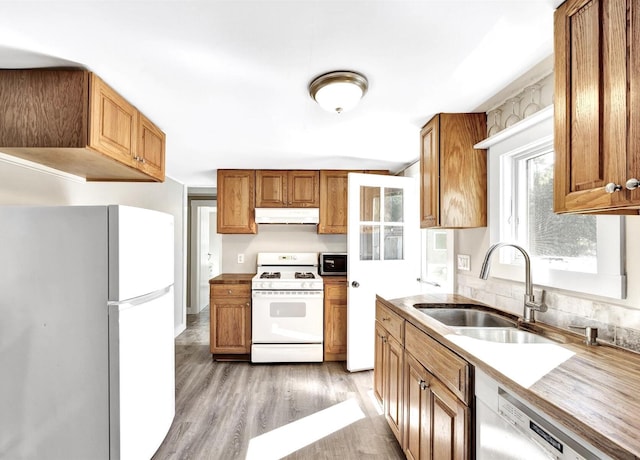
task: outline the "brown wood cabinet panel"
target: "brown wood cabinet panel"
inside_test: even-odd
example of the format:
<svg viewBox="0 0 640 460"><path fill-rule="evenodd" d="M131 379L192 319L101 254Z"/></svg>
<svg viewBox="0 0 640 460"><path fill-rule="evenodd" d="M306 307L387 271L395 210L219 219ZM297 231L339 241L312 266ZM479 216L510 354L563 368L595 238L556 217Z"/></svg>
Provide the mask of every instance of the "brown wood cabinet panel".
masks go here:
<svg viewBox="0 0 640 460"><path fill-rule="evenodd" d="M365 173L361 170L320 170L320 220L318 228L318 233L323 234L347 234L348 203L348 172Z"/></svg>
<svg viewBox="0 0 640 460"><path fill-rule="evenodd" d="M164 133L154 126L153 139L148 136L141 143L140 112L94 74L82 69L31 69L9 70L0 70L0 104L5 110L0 111L0 147L3 152L84 178L89 181L164 181ZM147 128L154 125L143 116ZM161 163L162 173L158 168Z"/></svg>
<svg viewBox="0 0 640 460"><path fill-rule="evenodd" d="M629 178L640 178L638 127L640 52L636 45L640 36L640 5L637 1L617 0L568 0L557 9L555 15L555 93L554 97L555 137L554 212L577 212L594 211L628 213L628 208L640 208L640 190L628 191L624 185ZM604 187L609 183L620 185L620 190L609 194Z"/></svg>
<svg viewBox="0 0 640 460"><path fill-rule="evenodd" d="M256 173L256 207L319 207L319 172L314 170L258 170Z"/></svg>
<svg viewBox="0 0 640 460"><path fill-rule="evenodd" d="M89 75L88 71L36 69L32 70L0 70L0 143L1 147L72 148L83 148L88 144Z"/></svg>
<svg viewBox="0 0 640 460"><path fill-rule="evenodd" d="M95 74L91 74L90 87L90 112L91 122L89 134L89 146L99 151L105 152L125 164L136 167L138 161L134 159L137 136L137 110Z"/></svg>
<svg viewBox="0 0 640 460"><path fill-rule="evenodd" d="M453 395L438 379L434 378L429 385L430 393L427 425L431 426L432 460L462 460L470 458L470 409Z"/></svg>
<svg viewBox="0 0 640 460"><path fill-rule="evenodd" d="M165 134L145 116L138 111L138 123L137 156L133 157L138 161L140 169L161 181L165 180Z"/></svg>
<svg viewBox="0 0 640 460"><path fill-rule="evenodd" d="M405 322L404 319L387 308L379 302L376 303L376 318L387 331L399 341L403 343Z"/></svg>
<svg viewBox="0 0 640 460"><path fill-rule="evenodd" d="M374 395L379 402L383 404L384 383L383 372L385 365L385 359L384 352L385 348L384 344L387 339L388 332L384 329L380 323L376 321L375 326L374 361L373 384L373 391Z"/></svg>
<svg viewBox="0 0 640 460"><path fill-rule="evenodd" d="M408 458L418 460L461 460L470 458L470 425L470 409L453 395L441 382L423 367L421 363L406 351L404 368L405 380L405 453Z"/></svg>
<svg viewBox="0 0 640 460"><path fill-rule="evenodd" d="M421 156L420 160L421 178L421 228L435 227L440 225L440 212L439 205L440 201L439 160L439 117L435 117L427 123L421 132Z"/></svg>
<svg viewBox="0 0 640 460"><path fill-rule="evenodd" d="M383 401L384 414L391 428L399 443L402 444L402 421L403 399L403 349L401 343L389 334L387 341L384 344L385 348L384 352L386 357L386 366L383 377L384 381L383 388L384 388Z"/></svg>
<svg viewBox="0 0 640 460"><path fill-rule="evenodd" d="M234 284L217 284L210 286L210 350L212 354L236 354L245 355L251 352L251 307L250 286Z"/></svg>
<svg viewBox="0 0 640 460"><path fill-rule="evenodd" d="M288 171L268 170L258 170L256 173L256 207L287 207Z"/></svg>
<svg viewBox="0 0 640 460"><path fill-rule="evenodd" d="M320 170L320 220L318 228L318 233L336 234L347 234L348 186L348 175L349 171L343 170Z"/></svg>
<svg viewBox="0 0 640 460"><path fill-rule="evenodd" d="M469 404L471 400L470 385L470 374L469 365L466 361L444 346L411 324L407 324L405 328L405 347L421 364L435 375L457 396L464 402Z"/></svg>
<svg viewBox="0 0 640 460"><path fill-rule="evenodd" d="M417 360L405 352L404 376L405 392L404 397L405 411L404 434L404 450L407 458L414 460L431 458L430 431L427 416L429 404L429 393L425 391L425 386L431 383L432 377Z"/></svg>
<svg viewBox="0 0 640 460"><path fill-rule="evenodd" d="M217 200L218 204L217 223L217 232L232 234L255 234L257 230L255 220L255 170L218 170L217 177Z"/></svg>
<svg viewBox="0 0 640 460"><path fill-rule="evenodd" d="M376 303L375 342L374 375L374 394L382 402L384 415L398 441L402 446L403 440L403 413L404 407L403 388L403 357L404 353L402 340L404 327L404 320L390 311L379 302ZM400 319L402 323L396 324L395 319ZM395 321L391 321L389 315L393 315ZM390 326L391 330L387 330L385 326Z"/></svg>
<svg viewBox="0 0 640 460"><path fill-rule="evenodd" d="M465 228L486 226L487 215L486 170L486 151L473 149L473 145L481 141L486 135L486 113L466 113L444 114L437 115L426 124L421 131L421 227Z"/></svg>
<svg viewBox="0 0 640 460"><path fill-rule="evenodd" d="M324 277L324 361L342 361L346 360L347 345L347 283L345 278L341 277L335 280L329 277Z"/></svg>
<svg viewBox="0 0 640 460"><path fill-rule="evenodd" d="M288 188L287 192L288 198L288 206L293 207L319 207L319 171L289 171L288 178Z"/></svg>

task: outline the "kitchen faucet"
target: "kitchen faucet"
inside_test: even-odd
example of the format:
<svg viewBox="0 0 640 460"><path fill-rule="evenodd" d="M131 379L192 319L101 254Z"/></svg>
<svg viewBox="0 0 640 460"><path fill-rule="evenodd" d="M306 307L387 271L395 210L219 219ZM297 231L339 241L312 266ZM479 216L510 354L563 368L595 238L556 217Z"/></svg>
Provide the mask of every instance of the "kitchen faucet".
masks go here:
<svg viewBox="0 0 640 460"><path fill-rule="evenodd" d="M524 307L523 318L524 322L535 322L534 312L537 311L543 312L547 310L547 306L543 302L537 303L533 294L533 289L530 268L530 258L526 251L521 247L515 244L502 242L492 245L487 252L480 271L480 278L484 280L488 279L490 268L490 260L492 255L495 250L505 246L510 246L520 251L524 257L525 263L525 284ZM544 291L542 291L542 298L544 295Z"/></svg>

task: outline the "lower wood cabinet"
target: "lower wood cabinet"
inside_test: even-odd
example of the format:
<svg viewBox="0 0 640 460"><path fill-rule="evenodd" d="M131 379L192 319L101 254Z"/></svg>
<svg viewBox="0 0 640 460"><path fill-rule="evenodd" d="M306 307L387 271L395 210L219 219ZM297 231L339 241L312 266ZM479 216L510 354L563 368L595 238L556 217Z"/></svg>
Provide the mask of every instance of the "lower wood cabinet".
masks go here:
<svg viewBox="0 0 640 460"><path fill-rule="evenodd" d="M385 417L398 441L402 444L403 386L403 350L404 320L379 303L376 308L374 378L374 394L382 404Z"/></svg>
<svg viewBox="0 0 640 460"><path fill-rule="evenodd" d="M347 282L346 277L340 276L327 276L323 278L324 280L324 361L345 361L347 348Z"/></svg>
<svg viewBox="0 0 640 460"><path fill-rule="evenodd" d="M405 352L404 360L405 364L404 372L405 388L405 440L404 447L405 455L410 459L427 459L442 460L465 459L469 458L469 431L470 409L463 403L436 378L429 372L409 353Z"/></svg>
<svg viewBox="0 0 640 460"><path fill-rule="evenodd" d="M382 404L385 417L408 458L416 460L467 460L471 458L471 424L472 410L469 405L472 393L469 382L470 365L455 353L378 301L376 307L374 381L374 394Z"/></svg>
<svg viewBox="0 0 640 460"><path fill-rule="evenodd" d="M229 284L211 284L210 289L210 349L215 359L248 359L251 351L251 284Z"/></svg>

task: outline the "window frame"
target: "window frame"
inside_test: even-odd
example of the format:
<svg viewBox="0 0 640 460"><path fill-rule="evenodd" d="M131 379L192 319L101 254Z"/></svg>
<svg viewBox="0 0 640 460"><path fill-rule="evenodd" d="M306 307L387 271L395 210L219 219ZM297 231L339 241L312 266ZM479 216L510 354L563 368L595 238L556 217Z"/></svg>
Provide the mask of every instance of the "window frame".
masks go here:
<svg viewBox="0 0 640 460"><path fill-rule="evenodd" d="M515 157L553 150L553 106L549 106L515 125L480 143L475 147L488 149L488 194L489 236L491 244L503 241L513 241L505 216L510 216L512 211L513 187L518 186L512 183L504 184L505 170L511 167L512 161L507 161L507 157ZM585 273L552 269L533 263L531 268L533 282L537 285L611 298L622 299L626 298L626 276L624 272L625 238L625 223L624 216L597 216L597 273ZM508 249L502 249L500 258L493 262L492 275L499 278L523 282L523 265L513 263L514 257L508 253ZM502 193L506 186L510 193Z"/></svg>

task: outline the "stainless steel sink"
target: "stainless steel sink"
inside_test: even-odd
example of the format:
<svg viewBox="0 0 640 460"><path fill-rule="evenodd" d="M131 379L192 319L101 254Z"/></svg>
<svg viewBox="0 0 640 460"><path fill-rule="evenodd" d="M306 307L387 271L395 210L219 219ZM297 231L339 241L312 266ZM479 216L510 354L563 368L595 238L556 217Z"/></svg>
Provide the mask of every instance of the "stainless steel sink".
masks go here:
<svg viewBox="0 0 640 460"><path fill-rule="evenodd" d="M515 328L517 323L490 312L469 308L459 308L427 307L426 304L417 304L413 307L422 313L431 317L448 326L459 327L507 328Z"/></svg>
<svg viewBox="0 0 640 460"><path fill-rule="evenodd" d="M553 341L538 335L511 327L501 328L463 327L454 329L456 333L462 335L473 338L486 341L502 343L527 344L534 344L555 343Z"/></svg>

